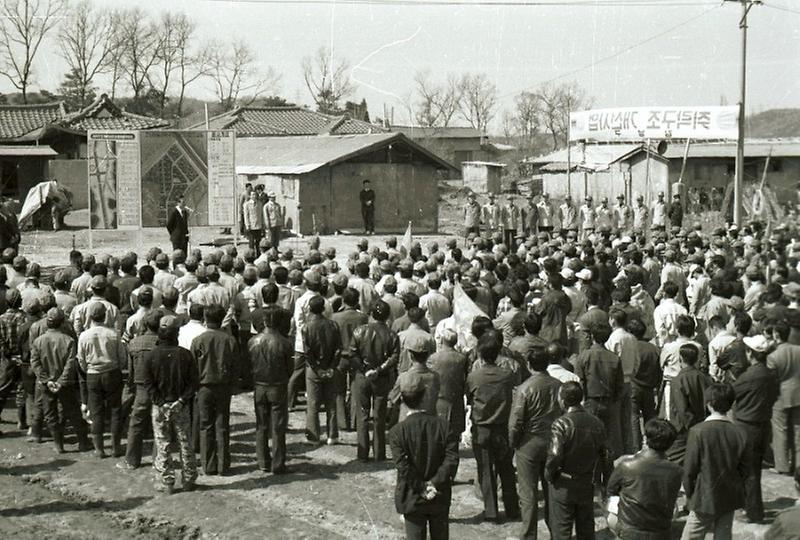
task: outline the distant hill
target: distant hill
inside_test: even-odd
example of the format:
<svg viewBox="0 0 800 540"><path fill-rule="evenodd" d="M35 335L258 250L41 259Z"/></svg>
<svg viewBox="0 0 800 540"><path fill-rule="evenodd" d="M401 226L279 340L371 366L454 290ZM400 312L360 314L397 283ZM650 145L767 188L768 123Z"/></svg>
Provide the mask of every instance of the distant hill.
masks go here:
<svg viewBox="0 0 800 540"><path fill-rule="evenodd" d="M746 136L755 138L776 137L800 137L800 108L790 108L786 109L772 109L747 117Z"/></svg>

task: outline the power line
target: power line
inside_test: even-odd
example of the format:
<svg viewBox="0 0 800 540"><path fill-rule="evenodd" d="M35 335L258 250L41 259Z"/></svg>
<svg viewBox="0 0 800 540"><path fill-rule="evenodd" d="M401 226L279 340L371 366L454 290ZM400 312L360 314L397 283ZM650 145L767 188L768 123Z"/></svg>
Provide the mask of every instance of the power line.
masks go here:
<svg viewBox="0 0 800 540"><path fill-rule="evenodd" d="M789 13L800 14L800 10L796 10L786 7L773 4L768 4L762 3L761 6L785 12Z"/></svg>
<svg viewBox="0 0 800 540"><path fill-rule="evenodd" d="M681 27L689 24L720 7L719 3L697 15L683 21L662 31L648 37L621 50L606 56L600 58L586 65L537 84L538 86L550 83L561 79L566 78L591 68L598 64L621 56L632 50L666 35ZM501 95L500 98L512 96L530 89L534 87L529 87L518 91Z"/></svg>
<svg viewBox="0 0 800 540"><path fill-rule="evenodd" d="M697 0L549 0L423 0L204 0L208 2L216 2L248 4L303 5L354 5L377 6L396 6L400 7L415 6L433 7L440 6L509 7L672 7L681 7L713 5L717 2Z"/></svg>

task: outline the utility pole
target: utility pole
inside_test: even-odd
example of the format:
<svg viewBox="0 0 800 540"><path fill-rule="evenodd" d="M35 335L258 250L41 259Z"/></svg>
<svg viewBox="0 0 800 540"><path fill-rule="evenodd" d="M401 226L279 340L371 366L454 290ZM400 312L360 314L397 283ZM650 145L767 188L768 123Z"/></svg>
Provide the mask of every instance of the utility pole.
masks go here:
<svg viewBox="0 0 800 540"><path fill-rule="evenodd" d="M734 193L733 221L737 226L741 226L742 216L742 205L744 169L745 120L746 84L747 35L747 16L753 5L760 4L761 0L735 0L740 2L742 7L742 16L739 23L741 35L740 95L739 104L737 149L735 170Z"/></svg>

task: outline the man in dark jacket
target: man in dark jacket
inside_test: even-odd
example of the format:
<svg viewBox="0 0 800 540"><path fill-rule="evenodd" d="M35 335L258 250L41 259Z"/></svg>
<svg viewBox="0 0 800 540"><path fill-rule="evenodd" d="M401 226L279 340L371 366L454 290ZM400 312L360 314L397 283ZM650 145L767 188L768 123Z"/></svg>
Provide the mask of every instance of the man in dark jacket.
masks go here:
<svg viewBox="0 0 800 540"><path fill-rule="evenodd" d="M189 232L188 225L189 209L184 205L185 200L183 195L179 196L175 207L169 210L166 225L169 234L173 249L181 249L184 253L188 253L188 246Z"/></svg>
<svg viewBox="0 0 800 540"><path fill-rule="evenodd" d="M81 415L76 363L76 342L73 338L58 330L64 320L64 313L59 308L50 308L46 317L48 329L45 333L34 340L31 346L31 368L36 377L36 394L44 412L44 419L53 437L56 449L60 453L64 453L64 432L65 420L69 420L78 435L79 451L89 450L88 428ZM61 411L59 415L59 404Z"/></svg>
<svg viewBox="0 0 800 540"><path fill-rule="evenodd" d="M324 316L325 300L322 296L314 296L309 301L309 314L302 332L306 351L306 438L313 443L320 443L319 411L320 401L324 402L327 420L327 444L333 445L338 443L338 429L334 377L334 373L339 370L339 353L341 346L339 330L336 324Z"/></svg>
<svg viewBox="0 0 800 540"><path fill-rule="evenodd" d="M467 378L467 399L472 407L472 444L478 471L478 479L484 503L484 518L488 521L498 521L497 479L499 475L502 486L503 501L507 519L515 519L520 516L519 504L512 462L513 452L509 445L508 436L508 424L515 380L512 372L495 364L502 347L502 335L494 330L488 330L481 335L476 349L481 365L472 371Z"/></svg>
<svg viewBox="0 0 800 540"><path fill-rule="evenodd" d="M761 522L764 517L764 511L761 484L761 466L770 442L770 424L773 406L779 395L779 383L776 373L766 366L766 359L770 344L764 336L760 334L750 337L744 337L744 343L747 347L747 355L751 366L737 378L733 385L736 401L733 408L733 414L736 425L746 434L748 447L749 473L745 481L745 509L748 520L752 522Z"/></svg>
<svg viewBox="0 0 800 540"><path fill-rule="evenodd" d="M123 394L123 403L131 399L129 422L125 460L117 464L117 468L128 469L134 469L141 465L143 441L146 429L150 422L152 404L144 384L144 360L146 355L157 346L161 314L158 310L152 310L145 315L144 320L145 334L133 338L128 347L128 377Z"/></svg>
<svg viewBox="0 0 800 540"><path fill-rule="evenodd" d="M627 323L628 331L636 337L638 343L639 363L637 368L631 379L632 427L634 447L638 449L642 447L642 437L640 422L644 424L656 416L656 391L660 387L663 375L660 364L660 352L657 346L644 339L646 327L642 320L634 319Z"/></svg>
<svg viewBox="0 0 800 540"><path fill-rule="evenodd" d="M397 471L397 482L395 492L395 505L397 512L404 515L407 539L425 539L429 530L431 539L447 539L449 534L448 517L451 500L451 485L458 466L458 436L448 429L445 421L425 411L422 404L427 389L423 378L414 373L409 373L401 382L400 391L403 402L409 410L409 414L389 431L389 439Z"/></svg>
<svg viewBox="0 0 800 540"><path fill-rule="evenodd" d="M577 539L594 539L594 522L593 499L594 485L598 482L605 484L608 472L608 463L605 428L601 421L582 407L583 392L579 383L567 382L559 390L559 403L566 413L554 421L551 431L549 451L545 467L545 477L549 484L550 526L551 536L554 540L570 540L574 524Z"/></svg>
<svg viewBox="0 0 800 540"><path fill-rule="evenodd" d="M692 427L706 418L706 410L704 394L705 390L712 382L709 376L700 371L696 366L699 354L697 347L693 344L684 344L679 348L681 370L671 383L670 420L676 429L678 434L672 446L667 453L670 460L680 465L683 463L689 432Z"/></svg>
<svg viewBox="0 0 800 540"><path fill-rule="evenodd" d="M229 333L220 328L225 315L225 308L216 304L211 304L204 307L204 320L207 330L193 339L191 346L191 351L196 360L199 376L199 387L196 400L199 430L201 461L205 474L227 474L230 467L230 411L231 391L237 355L237 342Z"/></svg>
<svg viewBox="0 0 800 540"><path fill-rule="evenodd" d="M350 359L356 372L353 383L353 392L358 404L356 420L357 440L357 458L362 461L368 460L370 443L368 420L371 410L373 413L373 454L376 461L386 460L385 446L385 436L388 396L391 386L390 374L397 365L399 358L399 341L397 335L385 325L390 313L388 304L382 301L376 301L372 307L371 313L372 321L356 329L353 334Z"/></svg>
<svg viewBox="0 0 800 540"><path fill-rule="evenodd" d="M537 538L538 505L537 496L537 487L541 478L545 497L545 517L549 510L547 494L547 486L544 480L544 468L547 456L547 450L552 423L562 413L558 401L558 394L561 383L546 372L550 357L544 348L534 348L527 355L531 376L519 386L514 394L509 421L509 442L515 450L522 518L522 528L519 539Z"/></svg>
<svg viewBox="0 0 800 540"><path fill-rule="evenodd" d="M619 497L618 512L608 515L609 527L622 539L646 538L652 540L670 540L671 525L675 504L681 485L683 471L681 467L669 461L665 452L672 444L677 434L676 430L668 421L654 418L645 424L646 447L635 455L622 458L617 464L608 482L607 493L610 497ZM612 524L615 516L617 524Z"/></svg>
<svg viewBox="0 0 800 540"><path fill-rule="evenodd" d="M194 489L197 476L195 454L190 439L191 423L189 409L198 387L198 369L191 352L177 345L178 328L171 324L162 324L159 329L159 344L146 356L144 370L144 384L153 405L152 416L156 450L154 466L157 473L158 491L172 493L175 481L170 445L174 434L179 444L182 468L182 480L184 492Z"/></svg>
<svg viewBox="0 0 800 540"><path fill-rule="evenodd" d="M606 349L604 345L611 333L611 329L607 323L592 325L590 332L594 343L590 348L579 355L575 367L575 374L579 377L586 396L585 406L587 411L600 419L605 426L608 435L611 454L615 458L622 454L622 443L620 401L624 386L624 378L620 358L614 353Z"/></svg>
<svg viewBox="0 0 800 540"><path fill-rule="evenodd" d="M249 341L249 350L252 364L254 387L254 402L256 414L256 452L259 469L265 472L271 470L275 474L285 473L286 449L286 433L288 425L287 385L294 366L292 341L279 330L285 318L285 310L276 304L263 307L264 330ZM274 460L270 453L269 442L270 432L273 440Z"/></svg>
<svg viewBox="0 0 800 540"><path fill-rule="evenodd" d="M359 311L359 293L355 289L347 288L342 291L342 309L332 315L331 320L336 323L339 330L341 347L340 362L341 370L334 370L334 382L336 394L336 411L339 429L348 429L355 425L355 400L353 399L352 384L355 372L350 362L352 342L352 337L355 329L368 323L369 319L365 312ZM351 405L348 412L346 401L348 385L348 376L350 380L350 399Z"/></svg>
<svg viewBox="0 0 800 540"><path fill-rule="evenodd" d="M591 328L599 324L608 324L608 314L599 307L600 299L600 294L598 289L594 287L588 287L585 292L587 303L587 311L581 315L576 320L576 332L577 352L581 353L591 347L593 343L591 335Z"/></svg>
<svg viewBox="0 0 800 540"><path fill-rule="evenodd" d="M726 417L734 401L735 393L729 384L713 383L705 391L704 396L709 415L707 419L694 426L689 432L685 458L683 483L690 511L682 534L683 539L703 539L707 533L712 533L715 538L731 538L734 510L744 505L744 481L748 473L747 443L745 434Z"/></svg>
<svg viewBox="0 0 800 540"><path fill-rule="evenodd" d="M458 338L456 332L451 329L445 329L441 335L442 345L441 349L432 355L429 359L430 368L439 375L440 385L438 398L436 407L438 416L446 421L450 429L459 439L465 428L465 415L464 398L466 391L466 384L468 369L468 359L465 355L455 350Z"/></svg>

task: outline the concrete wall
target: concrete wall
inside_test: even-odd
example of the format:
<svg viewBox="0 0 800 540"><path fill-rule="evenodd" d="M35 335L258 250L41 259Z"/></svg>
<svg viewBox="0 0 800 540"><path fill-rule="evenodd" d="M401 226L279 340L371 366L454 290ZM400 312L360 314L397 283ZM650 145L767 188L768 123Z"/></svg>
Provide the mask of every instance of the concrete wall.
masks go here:
<svg viewBox="0 0 800 540"><path fill-rule="evenodd" d="M47 176L58 180L59 184L65 187L71 191L73 196L73 209L81 209L88 208L88 170L86 159L65 160L58 159L48 162Z"/></svg>

